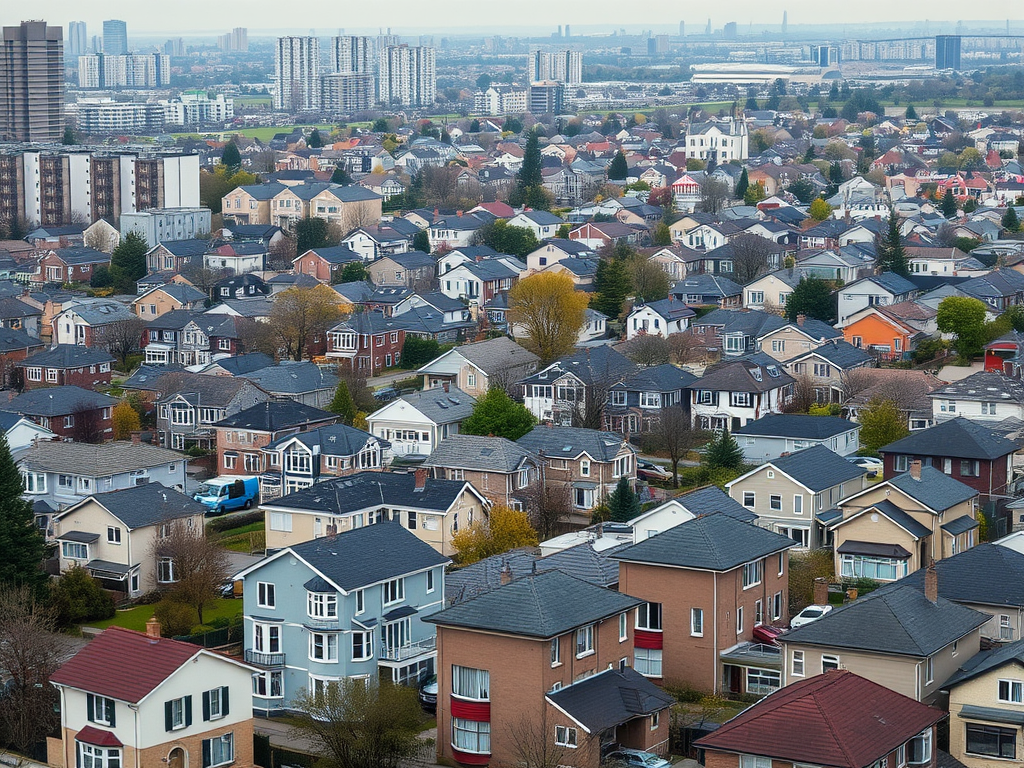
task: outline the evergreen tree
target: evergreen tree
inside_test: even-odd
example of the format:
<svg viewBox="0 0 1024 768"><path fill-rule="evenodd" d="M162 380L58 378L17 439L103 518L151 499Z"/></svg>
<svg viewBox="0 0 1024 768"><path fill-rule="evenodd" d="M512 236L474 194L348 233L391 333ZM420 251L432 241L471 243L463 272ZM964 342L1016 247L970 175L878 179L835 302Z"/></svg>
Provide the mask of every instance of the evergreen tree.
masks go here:
<svg viewBox="0 0 1024 768"><path fill-rule="evenodd" d="M221 158L221 163L226 166L233 169L237 169L241 167L242 159L237 145L233 138L225 146Z"/></svg>
<svg viewBox="0 0 1024 768"><path fill-rule="evenodd" d="M915 108L914 108L913 104L908 104L905 114L905 119L908 121L915 121L919 120L919 118Z"/></svg>
<svg viewBox="0 0 1024 768"><path fill-rule="evenodd" d="M628 165L624 154L620 149L614 157L608 169L608 179L615 181L625 181L628 176Z"/></svg>
<svg viewBox="0 0 1024 768"><path fill-rule="evenodd" d="M481 127L478 119L473 119L469 126L468 133L480 133Z"/></svg>
<svg viewBox="0 0 1024 768"><path fill-rule="evenodd" d="M736 185L734 194L737 199L743 199L746 192L749 187L749 183L748 172L746 168L743 168L741 175Z"/></svg>
<svg viewBox="0 0 1024 768"><path fill-rule="evenodd" d="M639 497L631 487L626 476L621 476L613 492L608 496L607 503L611 520L617 522L627 522L638 516L641 512Z"/></svg>
<svg viewBox="0 0 1024 768"><path fill-rule="evenodd" d="M624 303L632 288L630 276L627 265L623 259L613 258L599 260L595 277L594 287L596 295L591 302L591 307L613 319L618 318L622 311Z"/></svg>
<svg viewBox="0 0 1024 768"><path fill-rule="evenodd" d="M387 121L384 117L380 117L375 120L372 127L372 131L376 133L386 133L388 130L388 125Z"/></svg>
<svg viewBox="0 0 1024 768"><path fill-rule="evenodd" d="M430 253L431 251L429 237L427 230L421 230L414 235L412 243L414 249L426 253Z"/></svg>
<svg viewBox="0 0 1024 768"><path fill-rule="evenodd" d="M1004 228L1011 233L1019 232L1021 227L1019 218L1014 208L1012 206L1007 208L1006 212L1001 219L1001 223Z"/></svg>
<svg viewBox="0 0 1024 768"><path fill-rule="evenodd" d="M723 430L706 445L704 451L704 461L707 466L713 469L722 468L735 470L743 466L743 453L738 443L728 430Z"/></svg>
<svg viewBox="0 0 1024 768"><path fill-rule="evenodd" d="M69 123L65 129L62 139L62 144L66 146L77 145L78 141L74 129Z"/></svg>
<svg viewBox="0 0 1024 768"><path fill-rule="evenodd" d="M307 146L310 148L321 148L323 145L323 139L318 129L314 128L307 140Z"/></svg>
<svg viewBox="0 0 1024 768"><path fill-rule="evenodd" d="M329 243L329 226L326 220L318 218L306 218L295 222L294 231L296 239L296 252L299 256L311 249L327 247Z"/></svg>
<svg viewBox="0 0 1024 768"><path fill-rule="evenodd" d="M146 254L149 249L147 242L141 234L134 230L127 233L121 240L117 247L111 252L110 273L117 293L135 293L135 282L145 276L147 269Z"/></svg>
<svg viewBox="0 0 1024 768"><path fill-rule="evenodd" d="M526 205L533 208L547 208L547 199L542 186L542 160L539 147L539 138L536 130L530 130L527 135L527 141L524 151L524 159L516 178L516 188L508 201L514 205Z"/></svg>
<svg viewBox="0 0 1024 768"><path fill-rule="evenodd" d="M832 323L836 315L836 306L831 285L825 280L813 276L802 279L786 299L785 314L789 320L795 322L800 314L828 323Z"/></svg>
<svg viewBox="0 0 1024 768"><path fill-rule="evenodd" d="M890 208L887 228L885 234L879 237L876 247L878 269L883 272L890 271L905 277L910 275L909 263L899 227L899 220L894 208Z"/></svg>
<svg viewBox="0 0 1024 768"><path fill-rule="evenodd" d="M348 283L369 280L369 273L362 261L352 261L345 265L340 271L338 277L340 283Z"/></svg>
<svg viewBox="0 0 1024 768"><path fill-rule="evenodd" d="M339 165L337 166L332 174L331 183L343 185L349 185L353 183L351 176L347 172L344 167Z"/></svg>
<svg viewBox="0 0 1024 768"><path fill-rule="evenodd" d="M327 409L340 417L342 422L347 425L351 425L354 419L357 409L349 390L347 382L342 378L338 384L332 400Z"/></svg>
<svg viewBox="0 0 1024 768"><path fill-rule="evenodd" d="M948 219L955 217L957 214L958 208L955 196L951 191L947 191L943 196L941 200L941 205L940 209L943 216Z"/></svg>
<svg viewBox="0 0 1024 768"><path fill-rule="evenodd" d="M0 552L4 553L0 561L0 585L11 587L26 585L41 597L49 578L41 567L45 553L45 542L41 533L34 523L32 504L21 497L25 489L21 474L13 458L5 435L0 434Z"/></svg>

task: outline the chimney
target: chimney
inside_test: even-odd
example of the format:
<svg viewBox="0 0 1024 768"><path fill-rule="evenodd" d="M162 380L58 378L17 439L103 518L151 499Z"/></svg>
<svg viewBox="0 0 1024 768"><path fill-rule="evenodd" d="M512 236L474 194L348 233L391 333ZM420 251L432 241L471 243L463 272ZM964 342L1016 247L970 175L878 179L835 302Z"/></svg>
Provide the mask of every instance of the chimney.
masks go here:
<svg viewBox="0 0 1024 768"><path fill-rule="evenodd" d="M933 603L937 602L937 575L934 560L928 564L925 570L924 585L924 593L926 598Z"/></svg>
<svg viewBox="0 0 1024 768"><path fill-rule="evenodd" d="M822 576L814 579L813 590L813 603L817 605L828 605L828 580Z"/></svg>
<svg viewBox="0 0 1024 768"><path fill-rule="evenodd" d="M509 584L513 578L512 570L509 563L506 561L503 566L500 573L500 582L502 586Z"/></svg>
<svg viewBox="0 0 1024 768"><path fill-rule="evenodd" d="M130 436L131 438L131 443L136 445L141 444L141 431L136 430L131 432Z"/></svg>
<svg viewBox="0 0 1024 768"><path fill-rule="evenodd" d="M450 390L450 382L446 381L442 383L443 391L447 394Z"/></svg>
<svg viewBox="0 0 1024 768"><path fill-rule="evenodd" d="M917 481L921 481L921 473L922 463L920 459L915 459L910 462L910 467L909 471L912 478Z"/></svg>
<svg viewBox="0 0 1024 768"><path fill-rule="evenodd" d="M146 635L151 638L156 639L161 639L161 624L155 617L151 617L146 623Z"/></svg>
<svg viewBox="0 0 1024 768"><path fill-rule="evenodd" d="M418 492L422 492L425 486L428 470L422 467L415 469L414 474L415 480L414 491Z"/></svg>
<svg viewBox="0 0 1024 768"><path fill-rule="evenodd" d="M798 314L796 319L798 326L802 326L805 324L806 316L805 314Z"/></svg>

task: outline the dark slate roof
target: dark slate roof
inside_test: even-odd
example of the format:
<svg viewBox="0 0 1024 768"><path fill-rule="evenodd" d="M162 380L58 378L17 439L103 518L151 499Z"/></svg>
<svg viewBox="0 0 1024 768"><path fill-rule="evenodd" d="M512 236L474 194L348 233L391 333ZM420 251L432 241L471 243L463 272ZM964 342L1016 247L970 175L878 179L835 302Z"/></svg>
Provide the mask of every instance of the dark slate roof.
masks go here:
<svg viewBox="0 0 1024 768"><path fill-rule="evenodd" d="M31 337L25 332L21 330L6 328L0 328L0 352L9 352L17 350L25 350L44 346L42 342L37 338Z"/></svg>
<svg viewBox="0 0 1024 768"><path fill-rule="evenodd" d="M210 366L218 366L230 375L239 376L273 366L274 362L273 358L263 353L254 352L246 354L223 358L214 361Z"/></svg>
<svg viewBox="0 0 1024 768"><path fill-rule="evenodd" d="M784 638L785 643L820 645L926 658L989 621L990 616L939 597L935 603L929 601L921 590L909 584L899 582L889 587L880 589L838 608L819 620L789 631Z"/></svg>
<svg viewBox="0 0 1024 768"><path fill-rule="evenodd" d="M678 391L689 386L697 381L697 377L687 371L670 364L665 364L641 369L613 387L615 389L625 389L630 391L667 392Z"/></svg>
<svg viewBox="0 0 1024 768"><path fill-rule="evenodd" d="M676 282L672 287L670 293L684 301L686 296L693 295L707 296L721 298L740 295L743 287L728 278L704 273L688 275L684 280Z"/></svg>
<svg viewBox="0 0 1024 768"><path fill-rule="evenodd" d="M930 396L942 399L962 399L976 401L1014 402L1019 403L1024 402L1024 381L1007 376L999 372L979 371L965 378L934 390Z"/></svg>
<svg viewBox="0 0 1024 768"><path fill-rule="evenodd" d="M620 434L582 428L538 425L516 442L536 454L542 453L547 458L553 457L574 459L585 453L598 462L611 462L622 448L626 439Z"/></svg>
<svg viewBox="0 0 1024 768"><path fill-rule="evenodd" d="M929 528L916 520L913 516L901 509L894 503L886 498L876 502L866 509L875 509L909 533L916 539L922 539L931 533Z"/></svg>
<svg viewBox="0 0 1024 768"><path fill-rule="evenodd" d="M562 359L524 380L525 384L549 384L566 373L571 373L587 385L593 384L610 383L617 381L639 370L638 366L622 354L606 345L584 349Z"/></svg>
<svg viewBox="0 0 1024 768"><path fill-rule="evenodd" d="M153 291L159 290L178 301L184 304L193 303L206 299L206 294L191 285L182 283L172 282L168 282L151 289L141 296L136 301L141 302L144 297Z"/></svg>
<svg viewBox="0 0 1024 768"><path fill-rule="evenodd" d="M353 456L359 453L373 436L366 432L343 424L334 424L278 438L266 446L265 450L277 449L286 442L296 439L310 447L319 446L321 455L330 456ZM391 445L386 441L378 438L379 442L385 445Z"/></svg>
<svg viewBox="0 0 1024 768"><path fill-rule="evenodd" d="M413 250L404 253L394 254L384 257L393 261L408 270L428 268L435 268L435 263L434 258L428 254L417 250Z"/></svg>
<svg viewBox="0 0 1024 768"><path fill-rule="evenodd" d="M415 474L408 473L363 471L346 477L326 479L312 486L281 497L266 505L274 508L312 510L330 515L342 515L369 508L384 506L414 507L418 509L445 512L458 498L467 484L462 481L427 478L423 490L415 491Z"/></svg>
<svg viewBox="0 0 1024 768"><path fill-rule="evenodd" d="M942 685L942 689L946 690L958 684L965 682L990 671L998 669L1008 664L1024 666L1024 640L1019 640L1015 642L998 645L990 650L979 653L969 659Z"/></svg>
<svg viewBox="0 0 1024 768"><path fill-rule="evenodd" d="M184 494L156 482L151 482L144 485L94 495L92 498L122 522L130 529L136 529L165 522L184 517L205 515L206 507Z"/></svg>
<svg viewBox="0 0 1024 768"><path fill-rule="evenodd" d="M723 333L740 333L757 338L787 325L787 321L778 315L757 310L721 309L716 309L699 318L693 325L700 326L723 326Z"/></svg>
<svg viewBox="0 0 1024 768"><path fill-rule="evenodd" d="M184 455L151 444L126 441L116 441L97 444L57 441L40 441L25 450L18 459L23 467L38 471L55 472L66 472L72 467L77 474L93 477L102 477L131 471L163 466L187 460Z"/></svg>
<svg viewBox="0 0 1024 768"><path fill-rule="evenodd" d="M615 554L616 559L635 562L714 571L727 571L744 564L790 548L795 545L792 539L747 522L740 521L726 514L713 513L682 523Z"/></svg>
<svg viewBox="0 0 1024 768"><path fill-rule="evenodd" d="M42 315L41 310L15 297L5 297L0 299L0 318L21 318Z"/></svg>
<svg viewBox="0 0 1024 768"><path fill-rule="evenodd" d="M531 452L514 442L502 437L493 437L462 434L454 434L442 440L426 460L423 466L449 467L507 474L517 471L527 459L534 458Z"/></svg>
<svg viewBox="0 0 1024 768"><path fill-rule="evenodd" d="M954 602L987 605L1024 607L1024 555L1010 548L991 543L981 543L974 547L935 563L939 596ZM924 570L918 570L903 579L898 583L915 585L919 589L923 588Z"/></svg>
<svg viewBox="0 0 1024 768"><path fill-rule="evenodd" d="M58 249L54 252L57 257L66 264L71 265L107 263L110 261L110 255L89 247L70 247L68 248Z"/></svg>
<svg viewBox="0 0 1024 768"><path fill-rule="evenodd" d="M535 364L540 358L511 339L505 336L493 339L461 345L456 350L458 354L489 375L495 374L512 367Z"/></svg>
<svg viewBox="0 0 1024 768"><path fill-rule="evenodd" d="M766 365L762 365L759 359L751 355L743 359L726 360L706 370L705 375L690 385L689 389L731 392L763 392L793 384L795 380L781 368L781 364L770 358ZM761 372L759 380L755 375L756 370ZM771 375L771 369L779 375Z"/></svg>
<svg viewBox="0 0 1024 768"><path fill-rule="evenodd" d="M226 427L269 432L276 432L280 430L338 418L336 414L291 400L271 400L263 402L232 415L215 424L216 427Z"/></svg>
<svg viewBox="0 0 1024 768"><path fill-rule="evenodd" d="M978 423L962 417L958 417L938 424L927 429L918 431L879 449L880 453L907 454L918 456L934 456L994 460L1015 452L1017 448L1016 443L1001 436L996 432Z"/></svg>
<svg viewBox="0 0 1024 768"><path fill-rule="evenodd" d="M184 367L179 364L170 364L168 365L141 365L134 371L130 377L123 382L123 388L127 390L158 391L155 387L156 382L164 375L171 372L183 371Z"/></svg>
<svg viewBox="0 0 1024 768"><path fill-rule="evenodd" d="M199 314L191 310L183 309L177 309L166 312L155 318L146 322L146 327L150 329L159 330L179 330L183 329L191 322L197 320Z"/></svg>
<svg viewBox="0 0 1024 768"><path fill-rule="evenodd" d="M310 249L307 253L312 253L333 265L345 264L356 261L361 261L361 256L347 246L341 245L328 247ZM296 257L296 261L300 260L306 253Z"/></svg>
<svg viewBox="0 0 1024 768"><path fill-rule="evenodd" d="M858 478L866 473L865 469L851 462L822 445L817 445L774 460L768 463L815 492Z"/></svg>
<svg viewBox="0 0 1024 768"><path fill-rule="evenodd" d="M324 371L312 362L303 361L283 363L244 373L240 376L258 385L268 392L277 395L295 395L320 390L329 389L333 391L338 386L338 379L335 374Z"/></svg>
<svg viewBox="0 0 1024 768"><path fill-rule="evenodd" d="M67 385L26 391L8 402L6 409L28 415L51 417L71 414L81 408L95 409L115 406L119 401L114 398L76 386Z"/></svg>
<svg viewBox="0 0 1024 768"><path fill-rule="evenodd" d="M557 570L553 570L519 579L423 619L427 622L461 628L494 631L537 638L551 638L631 609L640 604L641 600L591 584Z"/></svg>
<svg viewBox="0 0 1024 768"><path fill-rule="evenodd" d="M709 515L718 512L745 522L752 522L757 520L757 515L753 513L727 494L718 486L710 485L686 493L673 499L682 505L695 516Z"/></svg>
<svg viewBox="0 0 1024 768"><path fill-rule="evenodd" d="M102 349L68 344L59 344L49 349L33 354L17 364L20 367L32 366L65 369L96 365L103 363L111 363L115 360L108 352Z"/></svg>
<svg viewBox="0 0 1024 768"><path fill-rule="evenodd" d="M978 492L963 483L950 477L934 467L929 466L921 468L920 480L915 480L908 471L886 481L936 512L943 511L976 496Z"/></svg>
<svg viewBox="0 0 1024 768"><path fill-rule="evenodd" d="M322 537L286 548L319 572L337 587L347 592L404 575L447 564L451 561L440 554L432 547L401 526L386 523L365 526L330 537Z"/></svg>
<svg viewBox="0 0 1024 768"><path fill-rule="evenodd" d="M868 277L851 285L858 284L861 282L871 282L879 286L895 295L901 295L914 292L918 289L912 282L893 272L884 272Z"/></svg>
<svg viewBox="0 0 1024 768"><path fill-rule="evenodd" d="M350 283L344 283L332 286L337 293L352 302L357 303L367 301L373 293L373 286L364 280Z"/></svg>
<svg viewBox="0 0 1024 768"><path fill-rule="evenodd" d="M785 361L787 366L806 358L817 355L840 369L847 369L863 365L874 359L866 352L842 339L835 339Z"/></svg>
<svg viewBox="0 0 1024 768"><path fill-rule="evenodd" d="M663 318L670 321L674 320L695 317L694 311L684 303L673 298L668 298L663 300L648 302L645 306ZM635 305L633 311L640 309L641 305Z"/></svg>
<svg viewBox="0 0 1024 768"><path fill-rule="evenodd" d="M0 410L0 431L6 432L18 423L23 418L20 414L4 410Z"/></svg>
<svg viewBox="0 0 1024 768"><path fill-rule="evenodd" d="M257 394L253 398L252 403L260 402L263 398L258 395L263 392L244 379L232 377L191 373L187 371L174 371L159 379L152 385L154 390L162 393L161 401L165 402L174 397L179 396L193 405L201 403L207 407L226 407L247 386L252 386Z"/></svg>
<svg viewBox="0 0 1024 768"><path fill-rule="evenodd" d="M769 414L750 422L733 431L733 435L741 435L794 438L798 439L823 440L859 428L859 424L843 418L824 416L812 416L804 414Z"/></svg>
<svg viewBox="0 0 1024 768"><path fill-rule="evenodd" d="M669 708L675 701L674 697L662 690L628 665L622 669L609 669L546 695L550 701L593 734L597 734L638 717L646 717Z"/></svg>
<svg viewBox="0 0 1024 768"><path fill-rule="evenodd" d="M173 255L184 258L188 257L201 256L205 254L210 244L210 240L198 239L185 239L187 240L169 241L162 241L149 252L159 247L164 249Z"/></svg>

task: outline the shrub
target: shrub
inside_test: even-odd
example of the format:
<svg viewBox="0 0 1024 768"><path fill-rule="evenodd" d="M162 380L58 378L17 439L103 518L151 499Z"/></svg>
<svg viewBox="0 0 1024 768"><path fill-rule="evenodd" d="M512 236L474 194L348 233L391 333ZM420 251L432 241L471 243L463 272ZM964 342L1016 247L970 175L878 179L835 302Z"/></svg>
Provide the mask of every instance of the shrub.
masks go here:
<svg viewBox="0 0 1024 768"><path fill-rule="evenodd" d="M52 603L61 627L69 627L86 622L101 620L113 617L115 613L115 604L112 596L102 588L100 582L91 576L84 568L77 566L68 570L52 583Z"/></svg>
<svg viewBox="0 0 1024 768"><path fill-rule="evenodd" d="M235 515L220 517L210 521L207 525L207 530L212 533L222 532L258 523L264 521L264 512L257 510Z"/></svg>
<svg viewBox="0 0 1024 768"><path fill-rule="evenodd" d="M190 634L198 619L197 613L194 607L166 599L155 605L154 615L161 625L161 633L163 637L172 637Z"/></svg>

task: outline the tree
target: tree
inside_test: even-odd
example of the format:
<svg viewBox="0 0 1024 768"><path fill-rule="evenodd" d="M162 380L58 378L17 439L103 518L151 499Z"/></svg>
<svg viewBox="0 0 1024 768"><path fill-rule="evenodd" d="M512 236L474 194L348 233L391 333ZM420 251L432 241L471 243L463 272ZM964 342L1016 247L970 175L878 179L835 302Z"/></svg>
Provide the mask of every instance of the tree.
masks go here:
<svg viewBox="0 0 1024 768"><path fill-rule="evenodd" d="M428 231L424 230L420 230L414 235L412 244L414 249L426 253L430 253L431 251Z"/></svg>
<svg viewBox="0 0 1024 768"><path fill-rule="evenodd" d="M861 425L860 440L862 447L872 453L876 453L879 448L904 437L909 434L906 415L899 409L893 400L874 397L868 403L867 407L860 410L858 414L858 420Z"/></svg>
<svg viewBox="0 0 1024 768"><path fill-rule="evenodd" d="M331 402L328 406L327 410L339 416L344 424L351 426L356 414L357 409L349 391L347 382L343 379L340 379Z"/></svg>
<svg viewBox="0 0 1024 768"><path fill-rule="evenodd" d="M516 187L508 198L511 205L528 205L529 207L542 209L547 208L548 199L542 184L542 160L539 145L539 138L537 130L530 130L527 134L527 140L524 150L523 162L516 176ZM506 126L511 122L506 120Z"/></svg>
<svg viewBox="0 0 1024 768"><path fill-rule="evenodd" d="M298 255L304 254L311 249L323 248L329 246L329 229L327 221L319 218L307 217L296 222L294 226L294 234L296 242L296 250Z"/></svg>
<svg viewBox="0 0 1024 768"><path fill-rule="evenodd" d="M908 121L917 121L919 118L915 108L913 104L908 104L905 113L905 119Z"/></svg>
<svg viewBox="0 0 1024 768"><path fill-rule="evenodd" d="M51 582L50 604L57 626L64 628L72 628L86 622L108 619L115 615L115 605L112 595L104 589L98 580L91 576L84 567L77 565L65 571L57 580Z"/></svg>
<svg viewBox="0 0 1024 768"><path fill-rule="evenodd" d="M459 565L468 565L483 559L521 547L537 546L538 540L537 531L533 528L525 511L511 509L501 504L492 507L486 522L477 521L455 534L452 543L458 554Z"/></svg>
<svg viewBox="0 0 1024 768"><path fill-rule="evenodd" d="M670 362L670 345L667 339L657 335L641 334L628 341L623 347L623 354L636 364L645 367L661 365Z"/></svg>
<svg viewBox="0 0 1024 768"><path fill-rule="evenodd" d="M664 221L660 221L655 227L652 236L652 245L659 247L672 246L672 236L670 226Z"/></svg>
<svg viewBox="0 0 1024 768"><path fill-rule="evenodd" d="M898 219L895 209L891 207L889 213L887 227L885 233L878 236L876 243L877 265L880 271L890 271L905 277L910 275L909 261L904 247Z"/></svg>
<svg viewBox="0 0 1024 768"><path fill-rule="evenodd" d="M374 122L372 126L372 132L379 133L386 133L389 129L387 120L383 117L378 117Z"/></svg>
<svg viewBox="0 0 1024 768"><path fill-rule="evenodd" d="M541 482L533 482L525 488L517 490L517 496L522 499L527 510L532 524L541 539L545 540L558 532L573 512L572 487L568 484L561 484Z"/></svg>
<svg viewBox="0 0 1024 768"><path fill-rule="evenodd" d="M728 196L728 186L724 183L708 176L700 183L700 198L698 204L698 209L703 212L715 215L719 213L725 206Z"/></svg>
<svg viewBox="0 0 1024 768"><path fill-rule="evenodd" d="M755 205L766 198L765 187L761 181L757 181L747 187L743 197L744 203L749 206Z"/></svg>
<svg viewBox="0 0 1024 768"><path fill-rule="evenodd" d="M46 548L43 536L34 522L32 504L21 497L24 490L24 484L20 472L11 455L6 436L0 434L0 551L5 555L0 560L0 586L27 586L39 597L49 578L41 568Z"/></svg>
<svg viewBox="0 0 1024 768"><path fill-rule="evenodd" d="M228 168L235 170L240 169L242 162L241 154L235 141L232 137L225 146L221 156L221 163Z"/></svg>
<svg viewBox="0 0 1024 768"><path fill-rule="evenodd" d="M733 238L731 242L733 253L732 257L734 268L733 279L742 286L760 277L768 272L772 255L778 251L777 244L768 239L755 234L743 233Z"/></svg>
<svg viewBox="0 0 1024 768"><path fill-rule="evenodd" d="M351 177L343 166L339 165L334 170L331 177L331 183L343 185L350 185L354 182Z"/></svg>
<svg viewBox="0 0 1024 768"><path fill-rule="evenodd" d="M275 329L269 323L249 318L236 318L235 326L239 348L243 354L255 352L260 352L276 358L280 350L279 337Z"/></svg>
<svg viewBox="0 0 1024 768"><path fill-rule="evenodd" d="M230 561L225 550L207 538L202 527L189 527L180 521L175 521L170 525L166 536L154 540L151 549L156 560L170 559L173 564L174 582L170 588L168 597L173 601L190 606L196 611L199 625L204 623L204 608L220 597L220 590L231 574Z"/></svg>
<svg viewBox="0 0 1024 768"><path fill-rule="evenodd" d="M588 753L595 737L578 728L578 740L573 746L559 745L552 737L554 733L554 724L548 714L553 709L545 705L539 718L532 713L524 712L514 719L504 724L505 739L513 758L508 761L507 765L514 765L518 768L557 768L575 763L574 758L577 752Z"/></svg>
<svg viewBox="0 0 1024 768"><path fill-rule="evenodd" d="M440 345L436 340L407 334L403 344L401 362L403 368L416 369L428 363L440 354Z"/></svg>
<svg viewBox="0 0 1024 768"><path fill-rule="evenodd" d="M536 420L532 413L523 405L511 399L505 391L498 387L491 387L485 395L478 399L470 416L463 421L460 430L463 434L503 437L514 442L526 434L534 427Z"/></svg>
<svg viewBox="0 0 1024 768"><path fill-rule="evenodd" d="M953 218L957 215L958 207L955 195L950 191L946 191L943 195L941 201L940 210L943 216L947 219Z"/></svg>
<svg viewBox="0 0 1024 768"><path fill-rule="evenodd" d="M800 178L796 180L788 186L786 191L795 196L801 203L808 204L813 201L815 193L815 188L808 180Z"/></svg>
<svg viewBox="0 0 1024 768"><path fill-rule="evenodd" d="M369 279L369 273L362 261L353 261L346 264L337 274L337 282L341 284L364 281Z"/></svg>
<svg viewBox="0 0 1024 768"><path fill-rule="evenodd" d="M616 181L625 181L628 176L628 166L626 158L623 152L619 150L614 157L608 168L608 179Z"/></svg>
<svg viewBox="0 0 1024 768"><path fill-rule="evenodd" d="M831 285L825 280L815 277L804 277L786 299L785 314L789 320L795 322L800 314L828 323L834 319L836 312L836 306Z"/></svg>
<svg viewBox="0 0 1024 768"><path fill-rule="evenodd" d="M522 259L541 246L532 229L510 225L505 220L497 220L486 224L478 231L477 240L482 243L491 247L497 252L516 256Z"/></svg>
<svg viewBox="0 0 1024 768"><path fill-rule="evenodd" d="M75 145L79 143L74 129L70 123L65 128L62 139L62 145L68 146Z"/></svg>
<svg viewBox="0 0 1024 768"><path fill-rule="evenodd" d="M632 290L632 283L628 267L624 259L615 258L603 259L598 262L594 285L595 295L591 302L591 307L614 320L618 318L623 311L626 299Z"/></svg>
<svg viewBox="0 0 1024 768"><path fill-rule="evenodd" d="M981 353L986 340L985 326L986 308L984 303L974 298L958 296L950 296L940 302L936 319L938 330L945 334L953 334L955 338L952 343L958 355L960 365L969 365L972 358Z"/></svg>
<svg viewBox="0 0 1024 768"><path fill-rule="evenodd" d="M616 522L627 522L640 514L641 508L639 497L629 484L629 478L624 475L619 480L615 488L608 497L607 502L610 519Z"/></svg>
<svg viewBox="0 0 1024 768"><path fill-rule="evenodd" d="M331 327L341 320L343 314L336 302L336 294L329 286L319 285L311 288L290 288L277 295L271 309L269 319L270 325L276 332L287 356L297 361L302 360L307 347L316 337L323 337Z"/></svg>
<svg viewBox="0 0 1024 768"><path fill-rule="evenodd" d="M736 470L743 466L744 460L742 450L733 436L726 430L722 430L704 447L703 454L704 463L710 468L715 469L719 468Z"/></svg>
<svg viewBox="0 0 1024 768"><path fill-rule="evenodd" d="M146 254L149 250L148 242L139 232L132 230L123 236L119 244L111 253L110 266L110 273L114 283L115 289L118 293L135 293L135 282L145 276L147 271Z"/></svg>
<svg viewBox="0 0 1024 768"><path fill-rule="evenodd" d="M332 682L312 692L304 689L296 696L294 708L304 713L293 725L295 735L309 742L323 768L397 768L419 752L422 743L418 738L422 717L415 687L394 684L382 678L367 680L352 677Z"/></svg>
<svg viewBox="0 0 1024 768"><path fill-rule="evenodd" d="M749 178L747 169L744 167L735 188L734 192L736 199L743 199L749 187Z"/></svg>
<svg viewBox="0 0 1024 768"><path fill-rule="evenodd" d="M636 301L646 303L667 298L670 286L670 281L667 273L656 263L641 254L637 253L628 257L627 262L629 278Z"/></svg>
<svg viewBox="0 0 1024 768"><path fill-rule="evenodd" d="M321 148L324 144L323 140L318 128L314 128L307 139L306 143L309 148Z"/></svg>
<svg viewBox="0 0 1024 768"><path fill-rule="evenodd" d="M121 400L112 410L112 421L114 440L124 440L130 438L132 432L137 431L141 429L141 420L138 413L127 400Z"/></svg>
<svg viewBox="0 0 1024 768"><path fill-rule="evenodd" d="M121 368L126 372L128 358L141 348L142 337L147 324L140 318L133 316L112 322L101 327L100 331L97 335L96 345L106 348L108 352L119 360Z"/></svg>
<svg viewBox="0 0 1024 768"><path fill-rule="evenodd" d="M832 208L823 198L819 197L811 202L809 209L809 216L816 221L823 221L829 218L832 212Z"/></svg>
<svg viewBox="0 0 1024 768"><path fill-rule="evenodd" d="M679 464L698 443L698 435L692 428L690 418L680 405L663 408L650 434L651 440L658 449L668 454L673 474L673 486L679 488L678 468Z"/></svg>
<svg viewBox="0 0 1024 768"><path fill-rule="evenodd" d="M588 298L585 293L576 291L572 279L566 274L550 272L540 272L519 281L509 292L509 322L522 328L526 334L523 346L538 355L544 365L565 355L574 348L579 332L584 324Z"/></svg>
<svg viewBox="0 0 1024 768"><path fill-rule="evenodd" d="M1008 232L1015 233L1019 232L1021 228L1021 224L1014 207L1008 206L1001 220L1001 224Z"/></svg>

